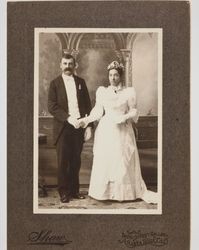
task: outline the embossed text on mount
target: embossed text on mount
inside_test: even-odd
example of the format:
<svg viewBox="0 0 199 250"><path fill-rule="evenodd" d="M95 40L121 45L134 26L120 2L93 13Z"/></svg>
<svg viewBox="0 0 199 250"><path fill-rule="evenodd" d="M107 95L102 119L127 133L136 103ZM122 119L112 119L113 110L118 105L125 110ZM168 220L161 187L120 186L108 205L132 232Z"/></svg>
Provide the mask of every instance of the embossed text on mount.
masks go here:
<svg viewBox="0 0 199 250"><path fill-rule="evenodd" d="M28 244L37 245L65 245L70 243L73 241L68 240L65 235L61 235L55 234L50 230L42 230L38 232L31 232L28 236Z"/></svg>
<svg viewBox="0 0 199 250"><path fill-rule="evenodd" d="M119 240L120 243L124 243L126 247L130 248L134 248L140 246L146 245L150 245L158 247L160 247L168 244L168 235L164 233L156 233L152 232L148 233L142 233L139 231L128 231L124 233L122 233L122 239Z"/></svg>

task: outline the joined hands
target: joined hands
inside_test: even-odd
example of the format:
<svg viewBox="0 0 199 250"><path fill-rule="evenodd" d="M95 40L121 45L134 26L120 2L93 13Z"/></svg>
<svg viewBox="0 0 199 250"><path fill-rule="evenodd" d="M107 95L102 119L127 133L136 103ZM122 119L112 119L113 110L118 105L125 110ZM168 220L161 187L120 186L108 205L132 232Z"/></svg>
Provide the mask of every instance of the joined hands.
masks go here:
<svg viewBox="0 0 199 250"><path fill-rule="evenodd" d="M81 127L84 128L86 128L89 122L87 117L82 118L78 119L70 116L67 120L75 129L77 129Z"/></svg>
<svg viewBox="0 0 199 250"><path fill-rule="evenodd" d="M89 122L87 117L86 117L79 119L74 118L70 116L67 120L75 129L77 129L81 127L81 128L85 128L84 137L84 141L88 141L92 136L92 132L91 127L87 127L87 126Z"/></svg>

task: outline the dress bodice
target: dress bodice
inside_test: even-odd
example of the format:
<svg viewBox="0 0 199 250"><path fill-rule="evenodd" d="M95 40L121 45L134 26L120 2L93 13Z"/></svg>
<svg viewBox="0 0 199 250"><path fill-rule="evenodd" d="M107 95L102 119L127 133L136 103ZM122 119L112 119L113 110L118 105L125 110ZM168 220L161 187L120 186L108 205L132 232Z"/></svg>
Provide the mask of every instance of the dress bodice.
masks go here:
<svg viewBox="0 0 199 250"><path fill-rule="evenodd" d="M108 88L101 87L101 90L99 89L100 92L96 94L99 95L98 99L100 103L103 107L105 112L105 115L121 115L126 113L129 109L128 103L128 99L131 98L131 97L128 92L130 88L123 88L119 90L116 93L114 90L111 86L107 87Z"/></svg>
<svg viewBox="0 0 199 250"><path fill-rule="evenodd" d="M108 118L114 122L115 122L115 118L118 116L126 115L127 113L131 113L134 115L130 115L129 118L133 118L135 123L136 122L138 118L136 106L136 96L134 88L132 87L125 88L125 87L121 88L117 91L114 90L112 86L106 87L101 86L97 89L96 94L96 101L95 105L90 114L88 118L88 122L92 122L96 120L99 120L102 116Z"/></svg>
<svg viewBox="0 0 199 250"><path fill-rule="evenodd" d="M117 91L114 90L112 86L106 87L101 86L97 89L96 94L96 102L95 106L92 110L90 116L91 121L97 120L101 118L104 114L105 117L113 117L118 115L122 115L127 113L131 110L136 108L136 96L135 91L133 87L123 87L121 88Z"/></svg>

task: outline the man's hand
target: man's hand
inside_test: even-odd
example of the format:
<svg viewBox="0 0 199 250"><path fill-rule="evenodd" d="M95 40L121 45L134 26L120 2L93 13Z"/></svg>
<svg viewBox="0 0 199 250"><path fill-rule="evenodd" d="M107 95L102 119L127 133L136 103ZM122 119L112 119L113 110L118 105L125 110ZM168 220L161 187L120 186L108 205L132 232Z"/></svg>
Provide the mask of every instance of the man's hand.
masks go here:
<svg viewBox="0 0 199 250"><path fill-rule="evenodd" d="M81 126L79 126L79 121L77 119L70 116L69 117L67 120L75 129L77 129Z"/></svg>
<svg viewBox="0 0 199 250"><path fill-rule="evenodd" d="M87 141L91 138L92 134L92 131L91 127L87 127L85 130L84 135L84 140Z"/></svg>
<svg viewBox="0 0 199 250"><path fill-rule="evenodd" d="M89 122L87 117L83 117L85 118L82 118L78 120L79 124L80 127L85 128L86 128Z"/></svg>

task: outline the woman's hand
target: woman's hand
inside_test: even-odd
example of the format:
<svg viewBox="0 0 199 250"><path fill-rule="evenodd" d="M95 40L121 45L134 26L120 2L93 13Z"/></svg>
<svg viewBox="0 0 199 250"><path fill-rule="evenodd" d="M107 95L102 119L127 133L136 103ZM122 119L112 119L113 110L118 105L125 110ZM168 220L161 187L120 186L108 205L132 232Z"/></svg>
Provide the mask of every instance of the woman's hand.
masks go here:
<svg viewBox="0 0 199 250"><path fill-rule="evenodd" d="M118 115L113 118L115 123L118 124L124 123L128 120L133 120L131 121L137 122L138 117L138 113L137 109L133 109L127 113L122 115Z"/></svg>
<svg viewBox="0 0 199 250"><path fill-rule="evenodd" d="M114 116L114 120L116 124L120 124L126 122L126 118L125 115L119 115L115 117Z"/></svg>

